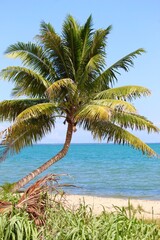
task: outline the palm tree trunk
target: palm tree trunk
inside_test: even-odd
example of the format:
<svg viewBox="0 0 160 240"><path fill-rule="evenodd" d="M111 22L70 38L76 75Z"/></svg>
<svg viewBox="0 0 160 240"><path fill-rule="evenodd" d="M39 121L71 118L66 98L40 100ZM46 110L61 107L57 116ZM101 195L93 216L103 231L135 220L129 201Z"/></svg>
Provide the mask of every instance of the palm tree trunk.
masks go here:
<svg viewBox="0 0 160 240"><path fill-rule="evenodd" d="M12 190L13 192L18 190L29 182L33 179L38 175L40 174L47 169L53 164L63 158L67 153L71 142L73 131L73 125L70 123L68 123L68 126L66 136L65 142L63 147L61 151L52 158L35 170L17 182L15 184Z"/></svg>

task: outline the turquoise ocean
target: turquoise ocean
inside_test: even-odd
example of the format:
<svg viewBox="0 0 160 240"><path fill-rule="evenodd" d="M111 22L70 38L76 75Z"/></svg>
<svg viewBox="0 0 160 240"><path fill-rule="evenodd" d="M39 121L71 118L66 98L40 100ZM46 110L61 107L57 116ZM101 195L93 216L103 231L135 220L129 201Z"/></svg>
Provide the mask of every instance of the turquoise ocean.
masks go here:
<svg viewBox="0 0 160 240"><path fill-rule="evenodd" d="M160 199L160 159L154 158L150 158L144 155L139 151L127 146L116 145L112 144L72 144L66 157L52 166L40 176L43 176L49 173L67 174L67 176L61 176L61 183L67 183L76 185L77 187L68 188L64 190L71 194L94 195L94 196L111 197L137 198L144 199ZM0 163L0 185L6 182L15 182L41 165L55 154L62 148L61 144L42 144L36 145L24 149L18 154L9 157L4 161ZM160 155L160 144L148 144Z"/></svg>

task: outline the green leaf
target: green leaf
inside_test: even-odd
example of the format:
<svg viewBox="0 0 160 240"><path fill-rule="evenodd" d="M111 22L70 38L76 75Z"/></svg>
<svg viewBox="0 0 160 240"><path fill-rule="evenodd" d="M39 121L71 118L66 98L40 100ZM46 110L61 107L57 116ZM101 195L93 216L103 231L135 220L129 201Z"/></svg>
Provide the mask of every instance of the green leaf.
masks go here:
<svg viewBox="0 0 160 240"><path fill-rule="evenodd" d="M107 106L102 106L90 104L83 106L76 115L75 118L76 121L79 121L87 119L88 120L93 121L97 121L102 120L109 121L109 120L111 116L112 112L111 108L110 108Z"/></svg>
<svg viewBox="0 0 160 240"><path fill-rule="evenodd" d="M12 126L8 128L2 142L2 146L3 145L6 147L5 152L6 153L10 152L11 153L19 152L23 147L33 145L31 144L35 143L43 138L47 133L51 132L52 128L55 124L55 122L54 118L51 118L45 115L41 115L35 118L29 118L22 121L15 122Z"/></svg>
<svg viewBox="0 0 160 240"><path fill-rule="evenodd" d="M109 84L113 84L112 85L118 80L117 78L117 74L120 74L119 70L124 69L122 70L129 71L129 67L133 67L134 65L133 59L145 52L145 50L141 48L136 50L122 58L112 65L107 69L99 76L97 78L95 82L95 85L104 84L107 86L109 86Z"/></svg>
<svg viewBox="0 0 160 240"><path fill-rule="evenodd" d="M67 93L66 94L67 97L68 95L69 94L73 96L74 95L77 88L73 81L71 79L67 78L65 79L61 79L53 83L46 91L49 96L50 100L51 99L57 98L60 94L62 91L63 93L64 88L67 90L68 94Z"/></svg>
<svg viewBox="0 0 160 240"><path fill-rule="evenodd" d="M26 109L17 116L16 121L17 122L22 121L23 119L23 121L28 119L29 120L31 118L37 118L44 115L48 117L52 116L54 113L56 109L56 108L55 104L51 103L41 103L30 107Z"/></svg>
<svg viewBox="0 0 160 240"><path fill-rule="evenodd" d="M7 68L2 70L0 74L0 75L4 80L8 80L8 81L12 80L18 88L16 89L20 90L16 92L16 95L20 96L26 94L24 95L35 97L44 97L46 89L50 86L50 82L45 79L39 74L38 74L31 70L23 67L9 67Z"/></svg>
<svg viewBox="0 0 160 240"><path fill-rule="evenodd" d="M145 118L145 117L138 115L130 113L124 112L114 112L114 114L112 116L111 121L113 121L122 127L129 128L137 130L147 130L148 132L149 133L153 131L158 133L160 130L158 127L154 126L154 124L150 121Z"/></svg>
<svg viewBox="0 0 160 240"><path fill-rule="evenodd" d="M48 22L48 24L43 21L41 24L41 28L40 29L41 35L37 36L40 42L44 47L45 51L47 51L47 53L50 60L51 58L53 62L56 61L56 68L57 74L59 77L60 78L69 77L69 71L67 67L67 62L66 56L68 52L67 50L66 52L66 47L65 47L61 38L54 30ZM64 73L68 74L66 75L68 76L64 76Z"/></svg>
<svg viewBox="0 0 160 240"><path fill-rule="evenodd" d="M47 53L42 47L30 42L26 43L20 42L17 43L9 46L5 52L8 57L15 58L20 58L22 61L23 65L27 66L39 73L41 75L49 80L50 80L53 78L57 78L56 72L51 61L50 60L47 55ZM51 74L52 78L48 78L49 74Z"/></svg>
<svg viewBox="0 0 160 240"><path fill-rule="evenodd" d="M150 156L157 156L157 155L154 150L153 150L147 145L138 138L126 130L110 122L104 123L103 122L97 123L99 122L93 124L93 127L91 124L90 129L91 131L94 137L94 138L105 139L108 141L112 141L115 143L122 144L126 144L130 145L134 148L142 151L144 155L145 154L146 154Z"/></svg>
<svg viewBox="0 0 160 240"><path fill-rule="evenodd" d="M103 99L99 100L94 100L90 102L93 104L95 104L101 106L99 105L104 106L106 106L110 108L111 109L123 112L123 111L126 112L135 113L137 112L135 107L131 104L125 101L112 99Z"/></svg>
<svg viewBox="0 0 160 240"><path fill-rule="evenodd" d="M147 96L151 94L149 90L147 88L140 86L123 86L121 87L108 89L98 93L99 94L96 94L94 98L97 99L117 99L126 100L130 100L130 101L137 98L137 97L140 98L142 96Z"/></svg>
<svg viewBox="0 0 160 240"><path fill-rule="evenodd" d="M14 121L15 119L21 112L30 107L37 104L42 103L48 102L48 100L44 99L22 99L18 100L7 100L0 102L0 120L3 121Z"/></svg>

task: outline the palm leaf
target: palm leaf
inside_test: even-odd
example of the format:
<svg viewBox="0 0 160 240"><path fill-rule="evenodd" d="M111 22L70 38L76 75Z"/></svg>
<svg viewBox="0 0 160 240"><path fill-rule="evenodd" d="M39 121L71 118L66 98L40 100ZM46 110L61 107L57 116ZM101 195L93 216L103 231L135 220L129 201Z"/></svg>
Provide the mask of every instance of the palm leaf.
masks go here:
<svg viewBox="0 0 160 240"><path fill-rule="evenodd" d="M139 86L122 86L124 87L113 88L102 91L95 95L94 99L113 99L130 100L138 98L136 97L146 96L150 95L150 91L147 88Z"/></svg>
<svg viewBox="0 0 160 240"><path fill-rule="evenodd" d="M53 81L53 79L57 78L56 72L54 68L52 63L47 56L47 54L42 47L33 43L29 42L27 43L19 42L17 43L9 46L5 52L8 57L15 58L20 58L25 66L29 66L32 69L37 72L45 78L46 78L50 81Z"/></svg>
<svg viewBox="0 0 160 240"><path fill-rule="evenodd" d="M126 112L135 113L137 112L135 107L131 104L125 101L112 99L103 99L99 100L95 100L91 101L91 104L95 104L101 106L106 106L114 110L124 111Z"/></svg>
<svg viewBox="0 0 160 240"><path fill-rule="evenodd" d="M65 51L66 49L63 44L61 37L56 33L52 26L48 23L48 24L43 21L42 20L40 31L41 35L36 36L39 40L42 45L43 43L44 48L47 52L49 59L52 59L52 61L55 65L56 63L56 71L58 76L59 74L59 78L70 77L69 73L69 69L67 67L68 58L67 60L65 55L66 51ZM67 74L67 76L65 75L63 74Z"/></svg>
<svg viewBox="0 0 160 240"><path fill-rule="evenodd" d="M53 83L46 91L49 96L50 99L53 99L59 96L61 91L65 90L64 89L64 87L67 91L68 92L73 96L74 95L77 88L72 79L68 78L64 79L61 79ZM67 97L67 94L66 95Z"/></svg>
<svg viewBox="0 0 160 240"><path fill-rule="evenodd" d="M93 39L91 43L90 42L90 47L86 55L86 59L82 60L86 63L85 71L89 73L87 74L91 74L90 72L94 70L94 73L95 71L98 76L103 69L104 69L105 64L105 60L106 52L105 54L106 39L111 29L111 26L107 27L109 28L103 30L101 29L98 30L94 32Z"/></svg>
<svg viewBox="0 0 160 240"><path fill-rule="evenodd" d="M157 155L154 150L149 147L148 145L143 142L138 138L126 130L110 122L105 123L101 122L99 123L95 123L90 126L90 130L92 133L94 137L94 138L105 139L109 142L109 141L113 141L114 143L123 144L127 144L131 146L136 149L140 150L144 153L142 154L146 154L150 156L157 156Z"/></svg>
<svg viewBox="0 0 160 240"><path fill-rule="evenodd" d="M3 138L1 143L5 148L4 147L5 156L2 152L1 155L0 161L4 160L4 159L8 153L12 154L16 152L18 153L23 147L32 145L43 138L47 133L51 132L52 128L55 124L55 119L49 117L45 115L42 115L36 118L31 118L27 119L24 121L20 121L15 123L10 127L6 130L6 133Z"/></svg>
<svg viewBox="0 0 160 240"><path fill-rule="evenodd" d="M63 39L65 47L67 47L69 55L68 54L68 59L70 59L71 65L72 66L73 66L74 71L76 72L79 67L80 60L81 50L83 43L81 40L80 31L80 26L76 21L71 15L68 15L65 21L64 22L62 31ZM69 67L71 68L73 67Z"/></svg>
<svg viewBox="0 0 160 240"><path fill-rule="evenodd" d="M24 94L28 96L29 95L33 97L44 97L46 89L50 86L50 82L44 78L39 74L38 74L33 71L23 67L9 67L7 68L2 70L0 74L1 77L5 80L7 79L8 81L12 80L16 85L17 89L21 89L15 94L18 95L18 96Z"/></svg>
<svg viewBox="0 0 160 240"><path fill-rule="evenodd" d="M21 195L19 201L14 205L10 202L0 201L0 213L8 212L10 213L13 209L22 209L26 211L31 219L34 220L35 224L39 226L43 225L44 226L46 218L46 214L45 213L47 208L50 207L54 208L54 203L60 203L60 202L65 200L62 193L60 192L59 188L61 188L61 184L58 183L59 178L59 174L49 174L42 178L37 181L33 184L22 194ZM50 199L48 195L49 191L50 193L51 191L55 193L55 195L54 199ZM67 184L63 186L70 186L72 185Z"/></svg>
<svg viewBox="0 0 160 240"><path fill-rule="evenodd" d="M54 112L55 112L56 108L55 104L51 103L40 103L38 104L37 104L26 109L17 116L16 121L17 122L21 121L28 120L31 118L37 118L41 116L42 115L49 116L53 116Z"/></svg>
<svg viewBox="0 0 160 240"><path fill-rule="evenodd" d="M86 119L93 121L97 120L98 121L108 121L112 119L112 115L114 116L118 116L116 114L120 113L120 114L126 111L126 113L128 112L132 113L136 113L136 110L134 106L129 103L126 102L121 100L116 100L104 99L102 100L93 100L79 109L75 116L76 121L80 121Z"/></svg>
<svg viewBox="0 0 160 240"><path fill-rule="evenodd" d="M99 71L102 70L101 67L102 66L104 65L104 59L102 55L98 53L99 54L97 54L92 57L91 57L86 66L85 69L88 74L93 71L101 72Z"/></svg>
<svg viewBox="0 0 160 240"><path fill-rule="evenodd" d="M101 106L94 104L95 105L91 104L86 104L88 105L83 106L78 112L75 116L75 121L78 122L83 120L87 120L85 119L92 121L98 121L100 120L109 121L110 118L113 110L109 107L108 106L104 106L100 105Z"/></svg>
<svg viewBox="0 0 160 240"><path fill-rule="evenodd" d="M86 22L81 28L81 33L80 31L82 41L83 45L82 43L81 59L80 63L83 64L85 58L87 53L88 53L90 46L93 36L94 33L92 27L92 16L90 15Z"/></svg>
<svg viewBox="0 0 160 240"><path fill-rule="evenodd" d="M96 78L104 68L105 64L105 60L106 52L105 54L106 39L111 29L111 26L110 26L106 29L100 29L94 32L92 39L91 43L90 41L90 46L86 53L85 58L83 58L83 63L81 66L81 73L85 72L84 73L84 75L88 75L91 76L91 81L93 81L93 74L95 79ZM86 87L87 87L88 79L89 78L83 78L83 82L84 82Z"/></svg>
<svg viewBox="0 0 160 240"><path fill-rule="evenodd" d="M43 99L21 99L19 100L7 100L0 102L0 120L3 121L14 121L17 116L23 111L28 108L32 106L40 103L44 103L48 101L49 100Z"/></svg>
<svg viewBox="0 0 160 240"><path fill-rule="evenodd" d="M141 48L127 55L119 60L102 73L100 76L98 76L94 84L96 86L100 84L102 84L107 87L111 84L113 85L116 80L117 82L117 74L120 74L119 70L124 69L122 70L128 71L130 66L131 67L135 65L134 64L133 59L145 52L145 50Z"/></svg>
<svg viewBox="0 0 160 240"><path fill-rule="evenodd" d="M90 48L89 56L91 57L95 55L100 54L103 56L106 56L105 48L106 44L106 40L108 35L110 32L112 28L112 26L107 27L109 28L104 29L100 29L94 32L93 40L91 45Z"/></svg>
<svg viewBox="0 0 160 240"><path fill-rule="evenodd" d="M154 124L150 121L145 118L145 117L138 115L130 113L124 112L117 112L119 111L115 112L112 115L111 121L112 121L121 126L122 127L129 128L137 130L147 130L148 132L148 133L153 131L158 133L160 130L158 127L154 126Z"/></svg>

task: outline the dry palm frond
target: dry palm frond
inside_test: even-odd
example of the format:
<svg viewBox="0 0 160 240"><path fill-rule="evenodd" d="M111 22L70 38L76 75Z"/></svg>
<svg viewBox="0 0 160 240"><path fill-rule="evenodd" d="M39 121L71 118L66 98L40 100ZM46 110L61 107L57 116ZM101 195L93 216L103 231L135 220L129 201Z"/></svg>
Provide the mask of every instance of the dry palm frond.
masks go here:
<svg viewBox="0 0 160 240"><path fill-rule="evenodd" d="M13 206L12 207L12 203L4 201L0 201L0 213L6 212L7 211L11 211Z"/></svg>
<svg viewBox="0 0 160 240"><path fill-rule="evenodd" d="M53 207L53 202L58 203L56 202L62 201L63 197L63 192L60 192L59 189L62 186L71 186L66 184L60 185L58 182L58 175L52 174L50 174L40 179L28 188L23 194L16 205L15 206L16 209L25 209L25 211L29 214L30 218L34 220L36 225L43 225L45 221L45 211L47 207ZM0 213L6 212L10 212L12 209L13 205L9 202L0 201ZM54 199L49 198L49 192L54 192L55 196L59 194L58 198L52 198Z"/></svg>

